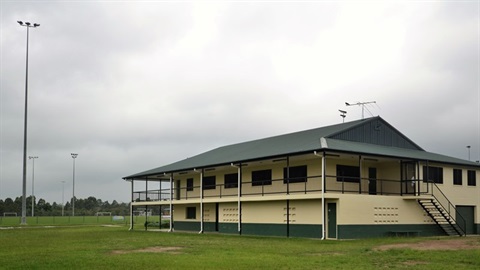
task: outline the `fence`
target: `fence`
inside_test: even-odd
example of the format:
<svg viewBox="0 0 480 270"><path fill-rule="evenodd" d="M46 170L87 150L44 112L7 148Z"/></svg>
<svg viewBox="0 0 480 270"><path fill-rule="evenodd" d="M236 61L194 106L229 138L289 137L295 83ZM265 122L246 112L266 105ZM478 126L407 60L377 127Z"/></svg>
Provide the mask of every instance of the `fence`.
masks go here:
<svg viewBox="0 0 480 270"><path fill-rule="evenodd" d="M27 217L26 220L27 225L78 225L101 224L113 224L124 225L129 224L129 216L119 216L38 216L36 217ZM21 217L9 216L4 217L0 217L0 226L18 226L21 222Z"/></svg>

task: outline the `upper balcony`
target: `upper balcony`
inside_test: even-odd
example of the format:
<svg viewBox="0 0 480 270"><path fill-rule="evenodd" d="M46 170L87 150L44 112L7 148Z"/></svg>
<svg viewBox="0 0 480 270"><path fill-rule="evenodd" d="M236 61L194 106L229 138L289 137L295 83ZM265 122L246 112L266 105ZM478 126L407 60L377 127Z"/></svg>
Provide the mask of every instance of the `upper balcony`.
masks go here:
<svg viewBox="0 0 480 270"><path fill-rule="evenodd" d="M239 193L238 183L207 185L184 186L176 187L174 181L172 189L168 187L160 189L138 190L133 192L133 200L136 202L161 202L165 203L171 200L177 203L180 202L197 201L200 199L208 199L210 200L230 198L237 201L237 197L260 197L273 196L318 194L319 196L322 192L322 177L319 175L300 178L280 179L275 179L260 181L247 180L240 183L241 187ZM333 175L325 175L324 193L351 194L386 195L395 196L428 194L430 190L429 185L422 180L404 180L363 178L355 177L341 177Z"/></svg>

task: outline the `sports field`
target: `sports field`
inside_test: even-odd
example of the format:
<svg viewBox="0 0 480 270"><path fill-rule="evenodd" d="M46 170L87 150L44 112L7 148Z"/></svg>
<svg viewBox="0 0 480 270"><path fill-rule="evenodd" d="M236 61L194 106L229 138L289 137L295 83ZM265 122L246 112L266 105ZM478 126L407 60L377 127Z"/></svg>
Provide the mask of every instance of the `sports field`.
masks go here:
<svg viewBox="0 0 480 270"><path fill-rule="evenodd" d="M324 241L308 239L256 237L250 236L186 233L178 232L173 233L161 232L153 229L146 232L140 225L135 231L129 231L126 225L64 225L62 226L30 226L16 227L0 226L0 269L407 269L480 269L480 237L428 238L390 238L344 241Z"/></svg>

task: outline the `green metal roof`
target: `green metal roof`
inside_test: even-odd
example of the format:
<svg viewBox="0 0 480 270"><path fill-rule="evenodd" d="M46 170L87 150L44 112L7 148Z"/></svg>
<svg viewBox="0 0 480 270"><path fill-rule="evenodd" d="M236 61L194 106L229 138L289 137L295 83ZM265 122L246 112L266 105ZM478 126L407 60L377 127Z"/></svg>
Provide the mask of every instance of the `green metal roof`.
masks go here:
<svg viewBox="0 0 480 270"><path fill-rule="evenodd" d="M387 146L382 140L383 145L353 141L329 138L329 136L337 138L340 133L354 130L358 130L360 126L379 122L394 130L395 136L407 141L412 142L380 117L374 117L365 119L334 125L287 134L261 139L220 147L183 160L167 165L124 177L124 179L131 179L166 173L178 172L183 171L230 164L297 154L313 151L325 150L367 154L383 156L398 157L410 159L435 161L473 166L480 166L476 163L424 151L421 148L415 149ZM321 137L326 139L327 145L321 145Z"/></svg>
<svg viewBox="0 0 480 270"><path fill-rule="evenodd" d="M362 154L407 159L452 164L480 167L480 164L470 161L452 157L434 153L421 150L416 150L403 148L393 147L355 142L332 139L326 139L328 148L327 149L343 152L357 153Z"/></svg>

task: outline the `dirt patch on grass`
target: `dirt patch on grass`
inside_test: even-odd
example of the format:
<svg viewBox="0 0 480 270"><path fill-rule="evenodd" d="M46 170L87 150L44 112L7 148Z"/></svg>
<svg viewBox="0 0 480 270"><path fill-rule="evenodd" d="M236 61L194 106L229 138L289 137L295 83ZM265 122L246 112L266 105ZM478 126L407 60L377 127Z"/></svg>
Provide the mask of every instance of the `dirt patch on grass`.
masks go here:
<svg viewBox="0 0 480 270"><path fill-rule="evenodd" d="M121 254L140 253L162 253L177 254L181 254L180 250L184 249L181 247L168 247L158 246L156 247L150 247L142 249L132 250L115 250L110 253L113 254Z"/></svg>
<svg viewBox="0 0 480 270"><path fill-rule="evenodd" d="M408 248L418 250L455 250L476 249L480 249L480 245L479 238L474 239L465 237L459 238L442 239L434 240L429 240L421 242L413 243L403 243L387 245L378 246L373 250L382 251L392 249L404 248Z"/></svg>
<svg viewBox="0 0 480 270"><path fill-rule="evenodd" d="M423 265L427 265L428 263L429 262L419 261L406 261L402 263L405 265L410 266Z"/></svg>
<svg viewBox="0 0 480 270"><path fill-rule="evenodd" d="M326 252L322 253L308 253L305 255L310 256L338 256L345 255L345 253L335 252Z"/></svg>

